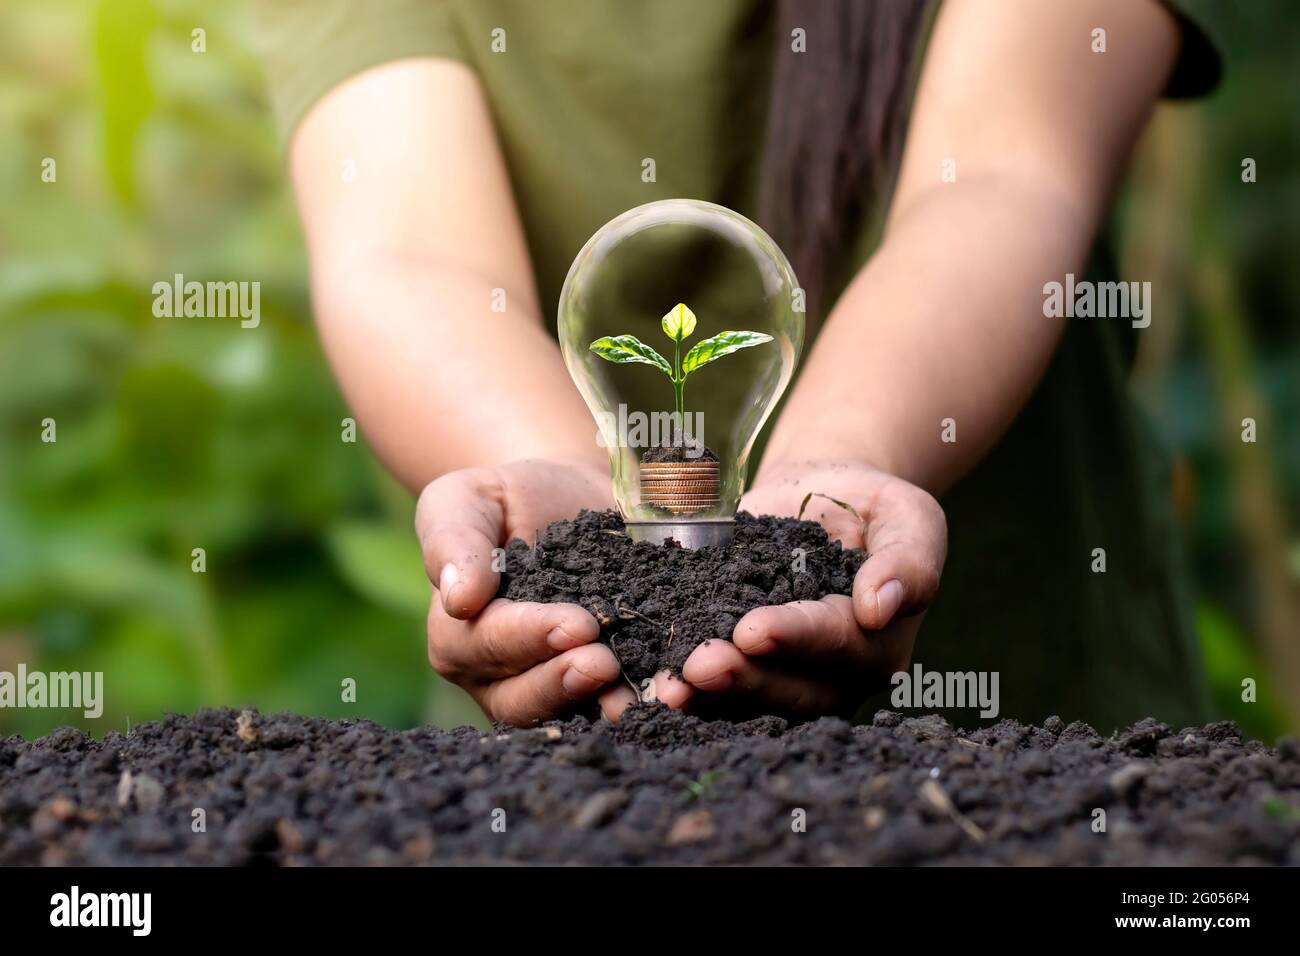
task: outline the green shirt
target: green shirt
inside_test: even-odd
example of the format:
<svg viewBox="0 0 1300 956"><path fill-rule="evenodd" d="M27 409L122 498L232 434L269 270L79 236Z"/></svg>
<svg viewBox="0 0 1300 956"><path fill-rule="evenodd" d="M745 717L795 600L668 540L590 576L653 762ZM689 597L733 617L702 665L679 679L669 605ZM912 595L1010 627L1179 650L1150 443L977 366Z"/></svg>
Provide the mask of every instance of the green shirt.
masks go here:
<svg viewBox="0 0 1300 956"><path fill-rule="evenodd" d="M526 233L545 314L552 317L569 264L593 231L629 208L658 199L689 197L717 202L754 218L763 132L775 41L775 6L762 0L550 0L546 3L488 0L258 0L259 33L278 122L285 139L308 108L334 85L374 65L408 57L448 57L475 69L489 101ZM1137 338L1127 322L1111 320L1072 320L1039 388L1004 439L944 500L950 535L949 556L938 600L925 619L914 657L928 671L999 671L1000 716L1039 721L1052 714L1091 722L1104 732L1148 715L1180 726L1204 720L1204 690L1191 622L1189 594L1171 505L1169 456L1125 390ZM1169 95L1194 95L1214 86L1218 65L1213 49L1190 20L1183 20L1185 42ZM866 223L844 263L846 275L866 260L876 237ZM1103 234L1087 277L1098 281L1114 273ZM979 722L973 709L947 715L966 726ZM1093 572L1097 548L1105 549L1106 573ZM646 157L655 159L655 181L642 178Z"/></svg>

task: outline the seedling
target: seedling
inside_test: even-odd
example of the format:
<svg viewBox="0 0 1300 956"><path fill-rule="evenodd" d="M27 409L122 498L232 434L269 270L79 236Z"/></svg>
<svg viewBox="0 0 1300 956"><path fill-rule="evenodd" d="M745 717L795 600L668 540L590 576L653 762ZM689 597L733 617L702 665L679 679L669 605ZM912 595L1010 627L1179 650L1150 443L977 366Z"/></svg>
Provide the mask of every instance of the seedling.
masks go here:
<svg viewBox="0 0 1300 956"><path fill-rule="evenodd" d="M687 800L695 800L704 796L721 775L717 770L711 770L703 773L698 779L687 784L687 789L690 795Z"/></svg>
<svg viewBox="0 0 1300 956"><path fill-rule="evenodd" d="M685 415L684 390L687 377L700 368L736 351L772 341L772 336L754 331L725 331L697 343L682 357L682 343L696 330L697 320L695 314L683 303L679 303L661 319L662 330L674 344L674 359L672 365L653 348L632 335L605 336L591 343L590 350L608 361L618 364L638 363L652 365L669 377L674 389L676 413Z"/></svg>
<svg viewBox="0 0 1300 956"><path fill-rule="evenodd" d="M1269 815L1288 823L1300 822L1300 806L1293 806L1281 799L1275 797L1264 801L1264 809Z"/></svg>

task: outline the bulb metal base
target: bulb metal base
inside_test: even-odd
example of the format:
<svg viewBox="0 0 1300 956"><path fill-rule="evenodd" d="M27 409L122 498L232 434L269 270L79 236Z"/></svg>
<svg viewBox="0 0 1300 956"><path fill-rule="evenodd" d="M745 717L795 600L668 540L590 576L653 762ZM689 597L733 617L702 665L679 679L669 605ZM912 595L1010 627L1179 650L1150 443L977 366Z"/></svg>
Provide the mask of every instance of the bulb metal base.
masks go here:
<svg viewBox="0 0 1300 956"><path fill-rule="evenodd" d="M632 540L658 544L663 544L673 539L684 548L693 550L704 547L725 547L733 540L735 524L732 520L681 522L627 522L625 526L628 535Z"/></svg>

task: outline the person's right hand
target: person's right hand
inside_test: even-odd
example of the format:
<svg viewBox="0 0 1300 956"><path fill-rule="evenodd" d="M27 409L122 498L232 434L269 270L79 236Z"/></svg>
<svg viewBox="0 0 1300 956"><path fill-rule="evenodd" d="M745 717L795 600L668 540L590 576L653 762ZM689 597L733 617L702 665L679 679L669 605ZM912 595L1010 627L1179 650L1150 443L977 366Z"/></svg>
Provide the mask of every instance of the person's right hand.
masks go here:
<svg viewBox="0 0 1300 956"><path fill-rule="evenodd" d="M577 604L514 602L496 597L500 576L493 568L493 551L516 537L532 543L536 533L552 521L571 519L581 509L599 510L613 508L608 476L590 466L536 460L450 472L426 486L420 497L415 520L427 572L434 589L428 619L428 658L435 672L466 689L492 720L525 726L567 714L601 690L601 707L610 718L625 705L624 695L613 695L610 685L620 680L620 667L609 647L596 643L600 628L591 614Z"/></svg>

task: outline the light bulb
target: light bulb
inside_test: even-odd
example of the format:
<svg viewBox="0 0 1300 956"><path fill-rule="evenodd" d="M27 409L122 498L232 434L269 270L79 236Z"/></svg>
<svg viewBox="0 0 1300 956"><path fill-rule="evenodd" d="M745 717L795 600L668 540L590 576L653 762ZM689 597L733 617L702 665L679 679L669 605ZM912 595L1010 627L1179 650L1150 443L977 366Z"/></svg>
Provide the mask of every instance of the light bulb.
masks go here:
<svg viewBox="0 0 1300 956"><path fill-rule="evenodd" d="M677 198L631 208L601 228L587 242L571 265L558 304L558 335L567 368L597 421L596 440L608 450L613 494L632 539L657 542L673 539L690 548L729 542L755 439L791 380L804 340L803 296L789 262L774 241L753 222L724 206Z"/></svg>

